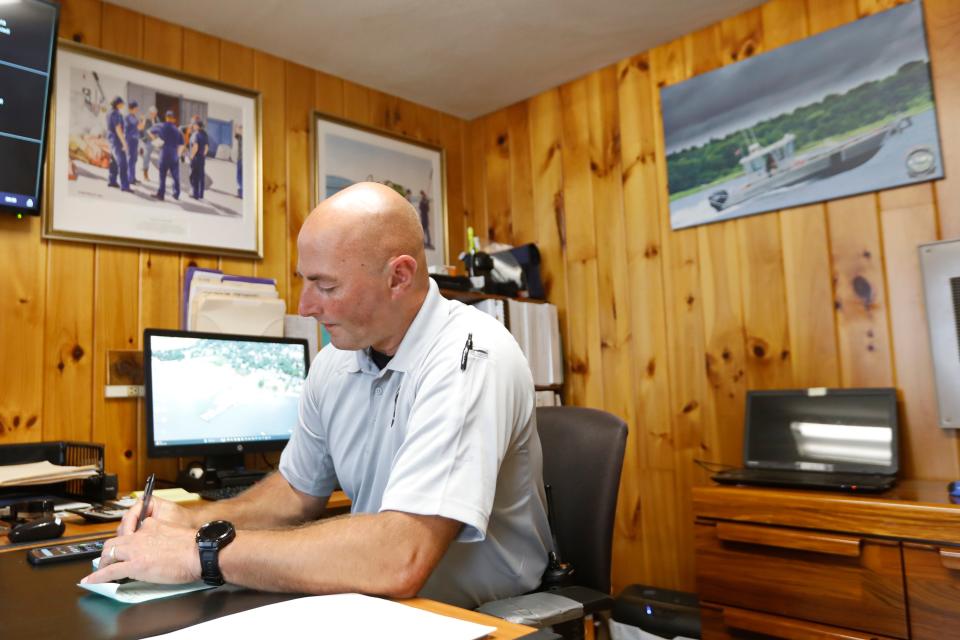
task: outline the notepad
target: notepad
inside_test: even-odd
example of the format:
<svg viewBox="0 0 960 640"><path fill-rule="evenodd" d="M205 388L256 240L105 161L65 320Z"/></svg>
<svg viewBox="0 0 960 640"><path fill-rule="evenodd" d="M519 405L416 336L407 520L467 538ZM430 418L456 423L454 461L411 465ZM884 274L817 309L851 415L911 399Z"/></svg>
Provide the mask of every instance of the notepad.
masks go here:
<svg viewBox="0 0 960 640"><path fill-rule="evenodd" d="M114 582L91 584L77 583L81 588L123 603L138 603L172 596L213 587L201 581L185 584L158 584L142 581L131 581L122 584ZM98 570L100 557L92 559L93 570Z"/></svg>
<svg viewBox="0 0 960 640"><path fill-rule="evenodd" d="M182 488L169 488L167 489L155 489L152 494L153 496L174 502L184 502L197 501L201 500L200 494L189 492ZM144 492L141 489L130 494L135 498L141 498Z"/></svg>

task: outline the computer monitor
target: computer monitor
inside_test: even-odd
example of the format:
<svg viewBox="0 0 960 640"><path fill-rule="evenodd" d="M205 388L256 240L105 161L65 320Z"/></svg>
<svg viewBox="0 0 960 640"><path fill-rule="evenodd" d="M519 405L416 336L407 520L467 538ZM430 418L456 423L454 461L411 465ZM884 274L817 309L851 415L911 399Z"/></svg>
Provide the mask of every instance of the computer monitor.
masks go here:
<svg viewBox="0 0 960 640"><path fill-rule="evenodd" d="M45 151L51 81L53 72L59 14L59 5L45 0L21 0L14 2L0 2L0 211L34 215L39 214Z"/></svg>
<svg viewBox="0 0 960 640"><path fill-rule="evenodd" d="M282 450L297 424L299 401L309 363L307 341L302 339L248 336L153 329L144 331L144 350L147 446L148 456L155 458L185 456L204 457L207 472L243 468L243 453Z"/></svg>

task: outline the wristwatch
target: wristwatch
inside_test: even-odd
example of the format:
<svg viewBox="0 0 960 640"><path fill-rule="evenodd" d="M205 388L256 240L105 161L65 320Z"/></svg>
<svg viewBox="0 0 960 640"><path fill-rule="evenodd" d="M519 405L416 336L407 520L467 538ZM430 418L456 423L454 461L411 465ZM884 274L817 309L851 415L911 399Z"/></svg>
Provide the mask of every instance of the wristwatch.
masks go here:
<svg viewBox="0 0 960 640"><path fill-rule="evenodd" d="M230 522L222 520L215 520L202 525L197 532L196 536L201 568L201 577L204 583L215 586L224 585L224 580L219 565L218 557L219 551L235 539L235 529Z"/></svg>

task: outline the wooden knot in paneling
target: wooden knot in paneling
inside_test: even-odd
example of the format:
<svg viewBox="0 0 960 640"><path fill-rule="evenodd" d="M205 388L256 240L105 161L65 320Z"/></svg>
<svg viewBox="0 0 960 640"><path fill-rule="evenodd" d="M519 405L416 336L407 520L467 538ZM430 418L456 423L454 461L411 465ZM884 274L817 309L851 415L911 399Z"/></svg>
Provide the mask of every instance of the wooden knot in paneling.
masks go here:
<svg viewBox="0 0 960 640"><path fill-rule="evenodd" d="M654 243L651 243L646 246L644 253L644 257L649 259L656 258L659 254L659 249L658 245Z"/></svg>
<svg viewBox="0 0 960 640"><path fill-rule="evenodd" d="M70 353L70 357L75 361L73 362L79 362L82 357L84 356L85 352L83 348L79 345L74 345L74 346Z"/></svg>
<svg viewBox="0 0 960 640"><path fill-rule="evenodd" d="M767 357L769 352L769 344L761 338L757 337L748 337L748 351L755 357L759 359L763 359Z"/></svg>
<svg viewBox="0 0 960 640"><path fill-rule="evenodd" d="M564 196L562 191L557 191L554 195L554 206L555 222L561 247L565 249L567 245L565 229L565 205Z"/></svg>
<svg viewBox="0 0 960 640"><path fill-rule="evenodd" d="M872 285L867 278L861 275L857 275L852 282L852 286L855 294L863 304L866 311L874 304L874 293Z"/></svg>
<svg viewBox="0 0 960 640"><path fill-rule="evenodd" d="M697 401L693 400L686 403L682 409L682 413L688 414L698 409L699 405Z"/></svg>
<svg viewBox="0 0 960 640"><path fill-rule="evenodd" d="M571 360L570 369L572 373L581 374L586 374L589 369L587 365L583 360L578 358L575 358Z"/></svg>
<svg viewBox="0 0 960 640"><path fill-rule="evenodd" d="M646 369L647 376L652 378L654 376L656 369L656 362L655 358L650 358L647 364Z"/></svg>

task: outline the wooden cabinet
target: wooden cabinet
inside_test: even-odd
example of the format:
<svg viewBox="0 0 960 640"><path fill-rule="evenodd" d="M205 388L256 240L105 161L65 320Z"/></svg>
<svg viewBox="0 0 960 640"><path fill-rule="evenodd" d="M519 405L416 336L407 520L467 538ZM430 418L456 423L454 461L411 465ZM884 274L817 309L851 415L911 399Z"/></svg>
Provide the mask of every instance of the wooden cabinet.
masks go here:
<svg viewBox="0 0 960 640"><path fill-rule="evenodd" d="M738 487L703 487L694 489L697 585L702 607L704 640L780 638L794 640L821 638L859 640L878 639L960 640L960 506L948 503L944 483L905 482L898 490L876 497L826 493Z"/></svg>
<svg viewBox="0 0 960 640"><path fill-rule="evenodd" d="M918 640L960 640L960 547L955 547L903 542L903 556L910 615L911 638Z"/></svg>

